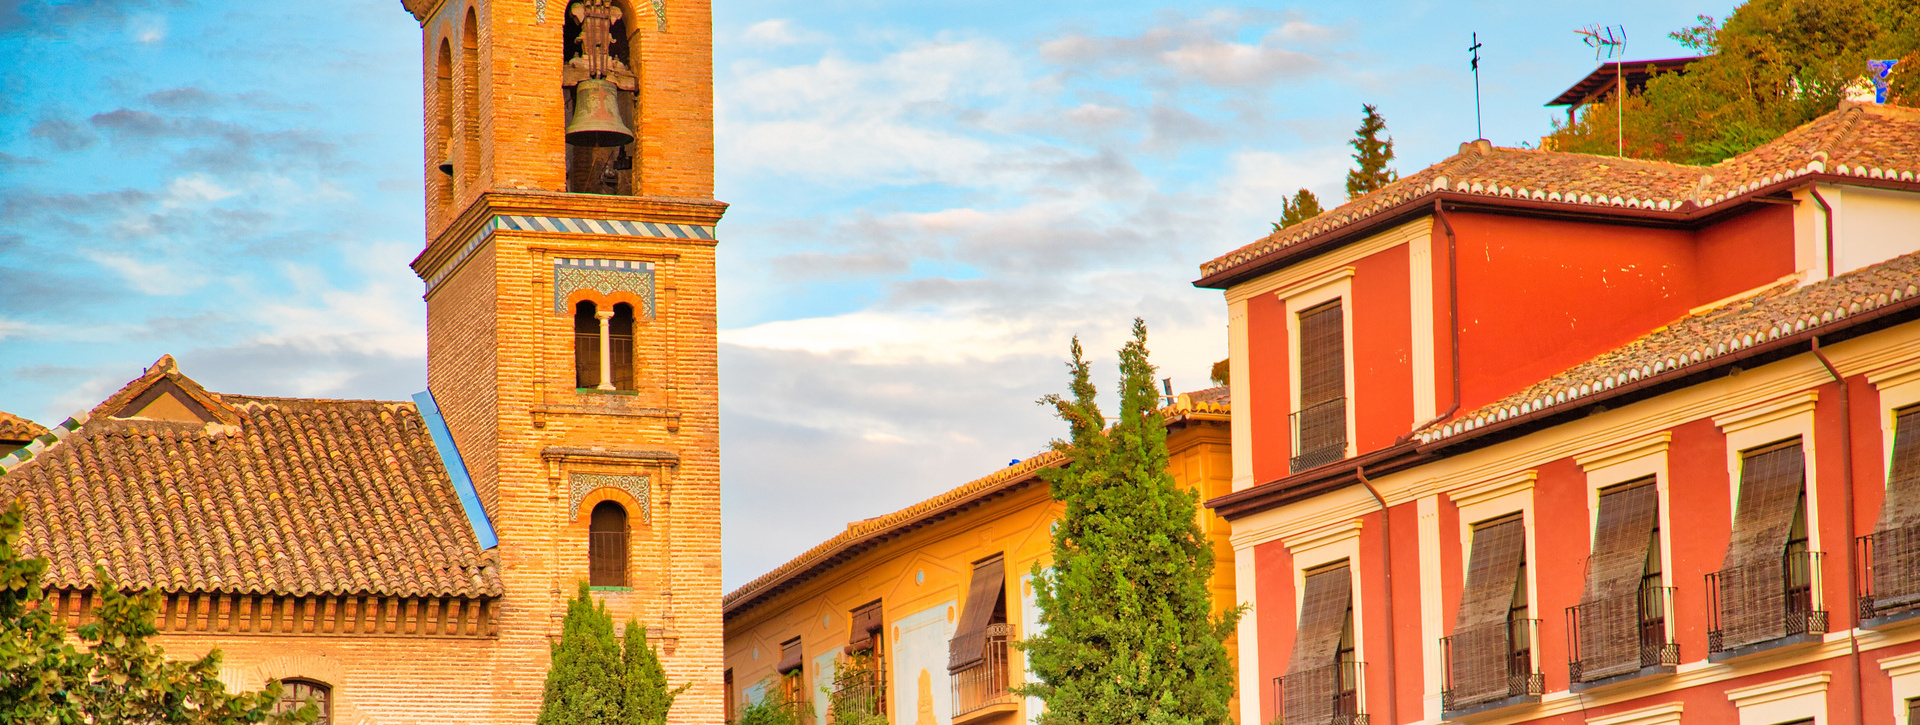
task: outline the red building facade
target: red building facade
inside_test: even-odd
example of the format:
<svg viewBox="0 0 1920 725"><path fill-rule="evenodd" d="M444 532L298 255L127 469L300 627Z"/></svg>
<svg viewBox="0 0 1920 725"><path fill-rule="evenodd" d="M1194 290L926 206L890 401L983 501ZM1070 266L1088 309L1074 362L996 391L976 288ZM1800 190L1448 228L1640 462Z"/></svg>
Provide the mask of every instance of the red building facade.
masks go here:
<svg viewBox="0 0 1920 725"><path fill-rule="evenodd" d="M1208 503L1232 522L1239 598L1253 608L1240 627L1241 723L1578 722L1907 723L1920 679L1920 605L1920 253L1920 110L1850 104L1766 145L1708 168L1466 144L1457 156L1203 266L1199 286L1223 289L1230 309L1235 491Z"/></svg>

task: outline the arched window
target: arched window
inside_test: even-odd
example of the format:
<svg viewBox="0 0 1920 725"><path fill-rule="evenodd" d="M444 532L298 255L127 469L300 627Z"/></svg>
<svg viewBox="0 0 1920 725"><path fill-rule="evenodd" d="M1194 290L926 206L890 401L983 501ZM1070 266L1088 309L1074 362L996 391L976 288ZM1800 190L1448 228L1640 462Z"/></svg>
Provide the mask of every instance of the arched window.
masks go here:
<svg viewBox="0 0 1920 725"><path fill-rule="evenodd" d="M331 725L331 687L318 681L302 678L288 678L281 681L282 688L280 697L275 707L275 712L281 713L293 712L311 700L317 710L318 716L314 723L318 725Z"/></svg>
<svg viewBox="0 0 1920 725"><path fill-rule="evenodd" d="M479 53L477 17L473 8L469 8L462 26L462 46L460 59L461 77L461 110L460 115L462 148L457 171L461 189L465 189L476 182L480 159L479 108Z"/></svg>
<svg viewBox="0 0 1920 725"><path fill-rule="evenodd" d="M576 368L576 388L583 389L597 388L600 384L600 341L596 305L591 301L584 300L576 304L574 319L574 344Z"/></svg>
<svg viewBox="0 0 1920 725"><path fill-rule="evenodd" d="M591 512L589 542L590 586L628 587L627 564L629 546L629 537L627 513L621 505L613 501L603 501L595 505Z"/></svg>
<svg viewBox="0 0 1920 725"><path fill-rule="evenodd" d="M616 390L635 390L634 371L634 335L635 319L633 307L626 303L616 303L613 307L614 314L610 321L608 339L611 371L611 382Z"/></svg>
<svg viewBox="0 0 1920 725"><path fill-rule="evenodd" d="M438 49L435 71L434 106L430 111L436 120L434 143L430 152L430 162L436 165L440 173L429 175L429 186L433 191L441 213L445 213L452 202L453 194L452 120L454 111L452 97L452 59L450 42L443 38Z"/></svg>

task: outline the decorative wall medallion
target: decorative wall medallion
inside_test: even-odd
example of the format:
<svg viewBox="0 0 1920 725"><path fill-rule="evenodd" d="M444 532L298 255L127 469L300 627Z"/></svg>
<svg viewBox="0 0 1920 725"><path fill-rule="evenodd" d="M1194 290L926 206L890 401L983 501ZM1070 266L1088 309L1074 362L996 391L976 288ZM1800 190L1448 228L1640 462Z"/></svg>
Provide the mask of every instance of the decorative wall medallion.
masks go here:
<svg viewBox="0 0 1920 725"><path fill-rule="evenodd" d="M555 315L565 315L569 313L566 300L571 293L584 289L591 289L604 295L619 291L629 292L638 295L644 302L644 315L651 320L655 315L654 275L652 263L620 260L565 258L555 258L553 287Z"/></svg>
<svg viewBox="0 0 1920 725"><path fill-rule="evenodd" d="M575 473L570 476L569 497L569 519L577 518L581 502L588 493L602 487L614 487L627 493L641 505L640 517L643 522L651 525L650 475L620 475Z"/></svg>

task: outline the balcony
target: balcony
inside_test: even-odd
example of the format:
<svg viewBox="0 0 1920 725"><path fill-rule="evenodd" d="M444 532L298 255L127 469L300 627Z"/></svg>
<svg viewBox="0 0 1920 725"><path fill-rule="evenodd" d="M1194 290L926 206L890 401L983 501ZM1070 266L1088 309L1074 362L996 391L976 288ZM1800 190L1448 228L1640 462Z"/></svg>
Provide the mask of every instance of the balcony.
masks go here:
<svg viewBox="0 0 1920 725"><path fill-rule="evenodd" d="M1708 636L1709 661L1716 662L1774 649L1819 641L1828 630L1828 613L1822 609L1816 593L1820 592L1822 552L1794 551L1784 555L1778 564L1767 562L1726 569L1707 575L1709 627Z"/></svg>
<svg viewBox="0 0 1920 725"><path fill-rule="evenodd" d="M1365 665L1359 662L1344 662L1339 664L1312 670L1306 670L1273 679L1276 702L1281 713L1277 722L1281 725L1368 725L1369 721L1360 695Z"/></svg>
<svg viewBox="0 0 1920 725"><path fill-rule="evenodd" d="M977 664L951 674L953 719L956 724L981 718L994 713L1012 711L1017 705L1017 697L1010 691L1011 677L1008 641L1011 634L1011 625L1002 623L987 625L983 660Z"/></svg>
<svg viewBox="0 0 1920 725"><path fill-rule="evenodd" d="M838 721L848 716L882 716L886 714L884 697L885 692L884 666L879 659L870 654L850 656L841 660L835 670L833 689L830 696L829 721Z"/></svg>
<svg viewBox="0 0 1920 725"><path fill-rule="evenodd" d="M1450 719L1526 703L1537 703L1544 692L1544 677L1534 665L1532 654L1538 631L1538 619L1513 619L1459 631L1440 640L1445 679L1442 700L1443 718Z"/></svg>
<svg viewBox="0 0 1920 725"><path fill-rule="evenodd" d="M1857 539L1861 574L1858 578L1862 589L1858 598L1858 614L1863 628L1876 628L1920 618L1920 552L1920 525L1878 531Z"/></svg>
<svg viewBox="0 0 1920 725"><path fill-rule="evenodd" d="M1649 675L1674 673L1679 662L1678 647L1668 633L1667 623L1673 621L1672 587L1645 587L1632 594L1596 600L1567 608L1569 631L1569 676L1573 691L1583 691ZM1623 626L1632 628L1634 635L1625 642L1618 636Z"/></svg>
<svg viewBox="0 0 1920 725"><path fill-rule="evenodd" d="M1291 415L1292 443L1291 471L1298 472L1339 461L1346 455L1346 398L1341 397L1308 406Z"/></svg>

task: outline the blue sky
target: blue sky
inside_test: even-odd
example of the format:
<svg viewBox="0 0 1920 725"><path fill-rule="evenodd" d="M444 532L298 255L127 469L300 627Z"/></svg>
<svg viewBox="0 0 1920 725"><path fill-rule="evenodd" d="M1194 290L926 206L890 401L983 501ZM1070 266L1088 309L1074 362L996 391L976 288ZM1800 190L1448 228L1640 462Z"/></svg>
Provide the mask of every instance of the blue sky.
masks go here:
<svg viewBox="0 0 1920 725"><path fill-rule="evenodd" d="M1729 1L1609 3L1386 2L1249 6L1067 1L1048 3L719 0L715 9L719 197L733 205L719 229L727 585L742 583L858 520L893 510L1036 452L1062 430L1034 400L1064 386L1064 351L1076 333L1106 362L1134 315L1147 318L1155 359L1180 389L1204 388L1207 364L1225 356L1225 312L1218 293L1191 288L1199 263L1261 236L1279 214L1279 197L1303 186L1338 204L1361 103L1380 106L1405 173L1442 159L1475 135L1468 37L1480 33L1485 134L1498 145L1535 143L1559 111L1540 106L1593 68L1595 58L1571 31L1589 23L1625 24L1634 60L1686 54L1664 35L1702 14L1725 16ZM50 424L96 403L164 353L213 390L265 395L397 399L424 388L424 309L407 263L422 245L418 28L395 0L268 4L187 0L0 1L0 408Z"/></svg>

